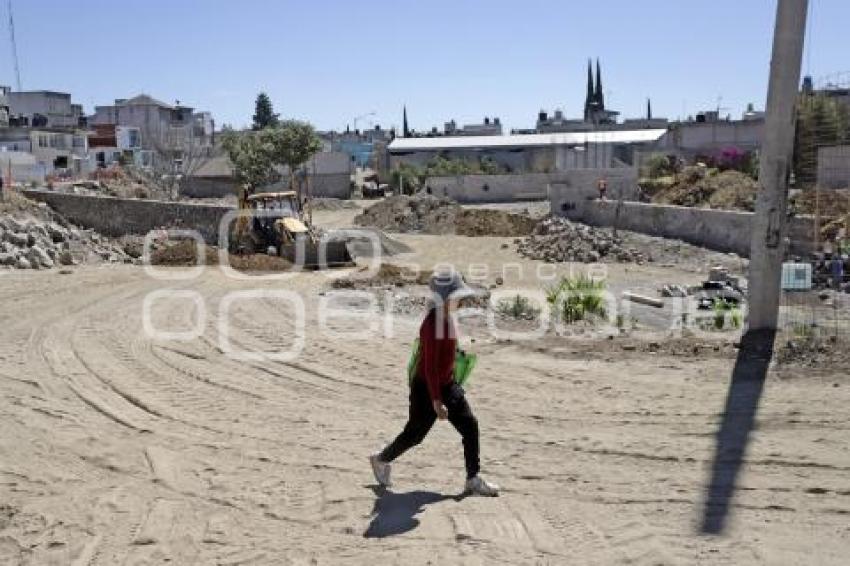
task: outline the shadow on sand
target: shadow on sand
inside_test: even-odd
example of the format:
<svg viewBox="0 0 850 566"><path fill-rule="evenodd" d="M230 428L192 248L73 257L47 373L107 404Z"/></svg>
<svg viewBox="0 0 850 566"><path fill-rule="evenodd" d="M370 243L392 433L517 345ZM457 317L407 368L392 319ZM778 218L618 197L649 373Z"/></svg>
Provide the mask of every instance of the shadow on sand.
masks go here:
<svg viewBox="0 0 850 566"><path fill-rule="evenodd" d="M397 535L408 532L416 528L421 523L415 516L423 511L426 506L450 499L458 501L463 499L463 495L446 495L420 490L402 493L395 493L383 487L377 486L370 486L375 493L376 498L372 512L372 519L363 537L370 538L380 538Z"/></svg>
<svg viewBox="0 0 850 566"><path fill-rule="evenodd" d="M760 402L769 365L772 359L775 335L775 331L751 331L744 334L732 375L723 416L716 438L716 446L711 471L711 477L707 489L700 529L703 534L719 534L723 532L729 513L730 504L735 492L737 479L742 466Z"/></svg>

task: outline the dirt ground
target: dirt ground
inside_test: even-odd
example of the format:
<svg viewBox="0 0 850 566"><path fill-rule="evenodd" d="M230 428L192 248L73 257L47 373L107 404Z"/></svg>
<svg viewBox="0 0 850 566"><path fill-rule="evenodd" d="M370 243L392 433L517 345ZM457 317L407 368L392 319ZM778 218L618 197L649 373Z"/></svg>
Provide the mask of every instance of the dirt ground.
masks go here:
<svg viewBox="0 0 850 566"><path fill-rule="evenodd" d="M487 477L504 488L499 499L462 498L463 468L460 440L448 424L438 423L424 443L394 463L394 488L376 489L366 457L398 433L407 415L404 365L419 323L415 314L386 320L355 307L332 315L321 330L320 303L337 299L326 273L301 273L283 281L229 278L215 266L190 279L159 280L138 266L77 267L71 272L4 272L0 278L0 564L210 564L845 564L850 548L850 415L850 387L844 367L770 370L731 500L706 503L718 428L723 419L736 351L734 334L674 339L648 325L623 337L594 331L563 338L550 332L536 341L493 336L479 317L463 317L464 343L481 357L467 392L482 429L482 464ZM427 269L440 262L488 265L490 279L506 261L520 264L521 274L506 274L501 288L534 289L538 262L519 259L506 238L397 235L415 251L402 259ZM700 274L675 267L608 265L613 288L653 288L658 281L692 284ZM702 534L700 525L728 502L729 514L722 534ZM293 359L260 360L250 352L281 352L297 345L303 335L303 351ZM351 211L332 211L324 225L346 225ZM182 340L161 333L190 331L197 324L199 335ZM286 299L302 297L304 327L298 325L299 313ZM186 274L186 268L160 268L159 275Z"/></svg>

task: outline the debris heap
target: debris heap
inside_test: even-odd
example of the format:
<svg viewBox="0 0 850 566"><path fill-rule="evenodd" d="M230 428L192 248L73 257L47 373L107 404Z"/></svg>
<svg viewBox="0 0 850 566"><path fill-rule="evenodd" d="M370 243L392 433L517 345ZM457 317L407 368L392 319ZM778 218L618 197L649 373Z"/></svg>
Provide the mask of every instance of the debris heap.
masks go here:
<svg viewBox="0 0 850 566"><path fill-rule="evenodd" d="M524 236L533 232L534 220L527 214L518 214L500 210L464 208L453 200L422 193L413 196L397 195L384 199L368 208L355 218L355 224L362 226L371 226L393 232L415 232L429 234L456 234L470 236Z"/></svg>
<svg viewBox="0 0 850 566"><path fill-rule="evenodd" d="M58 265L73 265L79 263L93 263L108 262L123 263L133 261L122 248L92 231L63 226L55 221L32 218L20 219L10 216L0 215L0 266L22 269L48 269Z"/></svg>
<svg viewBox="0 0 850 566"><path fill-rule="evenodd" d="M394 232L418 232L430 234L450 234L455 232L455 222L460 206L450 199L436 197L426 194L412 196L404 195L396 195L387 198L369 207L354 219L355 224L363 226L372 226Z"/></svg>
<svg viewBox="0 0 850 566"><path fill-rule="evenodd" d="M652 257L634 247L627 246L621 238L615 238L610 230L604 230L581 224L574 223L560 217L552 217L541 220L536 226L531 236L518 242L517 252L527 258L549 262L576 262L591 263L603 261L629 263L640 263L652 261Z"/></svg>

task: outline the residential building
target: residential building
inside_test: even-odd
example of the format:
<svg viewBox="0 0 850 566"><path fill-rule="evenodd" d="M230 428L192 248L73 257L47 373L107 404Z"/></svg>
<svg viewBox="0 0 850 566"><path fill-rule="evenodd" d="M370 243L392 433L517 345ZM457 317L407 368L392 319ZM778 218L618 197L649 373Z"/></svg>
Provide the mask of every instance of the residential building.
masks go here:
<svg viewBox="0 0 850 566"><path fill-rule="evenodd" d="M538 115L534 133L559 133L589 131L594 130L594 125L582 119L566 119L562 110L556 109L551 118L545 110L541 110Z"/></svg>
<svg viewBox="0 0 850 566"><path fill-rule="evenodd" d="M35 158L37 164L46 175L67 173L74 174L80 174L89 170L88 138L86 133L67 129L9 127L11 128L0 129L0 151L15 151L31 153Z"/></svg>
<svg viewBox="0 0 850 566"><path fill-rule="evenodd" d="M811 76L804 77L801 90L803 94L814 95L822 95L836 100L850 106L850 72L845 72L828 78L820 82L820 87L815 87L814 82Z"/></svg>
<svg viewBox="0 0 850 566"><path fill-rule="evenodd" d="M18 125L53 128L76 128L81 126L82 112L81 105L71 103L71 94L52 91L25 91L17 92L9 90L6 95L10 109L10 115L18 120Z"/></svg>
<svg viewBox="0 0 850 566"><path fill-rule="evenodd" d="M146 94L141 94L129 99L116 99L113 105L95 107L95 112L90 121L93 126L109 124L137 128L140 134L142 149L153 152L160 164L181 166L183 162L198 155L211 153L214 141L214 123L209 112L195 112L193 108L178 103L171 105L158 100Z"/></svg>
<svg viewBox="0 0 850 566"><path fill-rule="evenodd" d="M89 151L93 157L95 166L106 167L114 164L125 163L132 163L140 167L149 166L152 158L150 150L142 150L140 129L132 126L117 126L113 124L98 124L92 126L92 130L88 136Z"/></svg>
<svg viewBox="0 0 850 566"><path fill-rule="evenodd" d="M763 115L752 110L747 112L742 120L721 119L716 109L698 113L694 119L670 124L668 133L659 141L658 149L672 153L677 153L689 157L712 153L732 146L745 151L754 151L760 148L763 140L765 119Z"/></svg>
<svg viewBox="0 0 850 566"><path fill-rule="evenodd" d="M445 123L444 128L444 135L449 136L480 136L503 135L503 130L499 117L490 118L485 116L482 123L474 124L466 124L459 128L454 120Z"/></svg>
<svg viewBox="0 0 850 566"><path fill-rule="evenodd" d="M10 109L8 95L10 91L10 88L5 86L0 86L0 127L9 127Z"/></svg>

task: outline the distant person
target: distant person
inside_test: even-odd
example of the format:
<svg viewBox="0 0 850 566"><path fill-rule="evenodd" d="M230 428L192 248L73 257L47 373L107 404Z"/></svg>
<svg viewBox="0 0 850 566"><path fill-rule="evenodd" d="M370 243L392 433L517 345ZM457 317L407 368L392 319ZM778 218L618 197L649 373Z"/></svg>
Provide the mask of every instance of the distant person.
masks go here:
<svg viewBox="0 0 850 566"><path fill-rule="evenodd" d="M390 463L423 440L437 419L448 420L461 435L466 469L465 493L496 497L500 488L479 477L479 430L478 423L465 397L465 392L455 380L454 374L457 345L457 334L451 315L461 301L474 295L474 291L465 284L460 274L453 270L433 273L429 284L434 297L434 303L422 323L419 334L419 356L410 385L409 420L397 438L379 453L372 455L370 460L376 481L383 486L390 486Z"/></svg>
<svg viewBox="0 0 850 566"><path fill-rule="evenodd" d="M599 200L607 200L607 192L608 184L606 178L600 178L597 182L597 187L599 194Z"/></svg>

